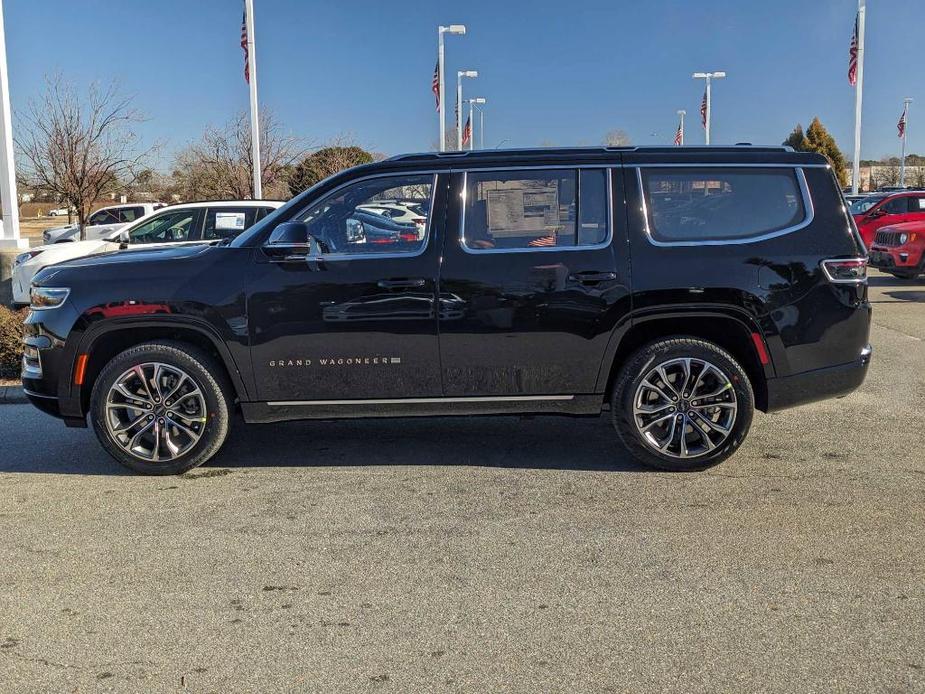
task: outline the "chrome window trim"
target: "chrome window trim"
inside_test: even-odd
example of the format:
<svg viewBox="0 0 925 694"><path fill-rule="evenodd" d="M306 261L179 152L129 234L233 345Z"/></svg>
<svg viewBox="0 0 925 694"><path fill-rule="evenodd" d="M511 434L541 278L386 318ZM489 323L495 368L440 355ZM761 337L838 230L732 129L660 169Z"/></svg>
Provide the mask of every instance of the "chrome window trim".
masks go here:
<svg viewBox="0 0 925 694"><path fill-rule="evenodd" d="M340 191L347 187L370 180L389 177L432 176L430 208L427 219L427 224L423 241L419 250L411 252L403 252L360 254L327 254L323 253L317 256L312 256L311 259L329 262L348 260L394 259L407 258L416 258L421 256L427 251L432 239L433 209L436 196L438 177L441 171L433 169L402 172L389 172L370 175L344 182L330 191L322 197L303 207L294 214L290 221L298 221L299 216L315 205L323 202ZM274 245L275 248L289 249L304 248L305 244ZM269 239L273 232L271 230L265 242L260 246L267 246Z"/></svg>
<svg viewBox="0 0 925 694"><path fill-rule="evenodd" d="M795 168L821 168L828 169L832 167L828 164L804 164L773 162L769 163L741 162L705 162L701 163L689 162L670 163L668 162L654 162L650 163L635 163L625 164L626 168Z"/></svg>
<svg viewBox="0 0 925 694"><path fill-rule="evenodd" d="M613 238L613 168L623 168L619 166L609 165L586 166L578 165L493 167L489 168L474 167L460 171L463 175L462 182L460 224L458 239L460 246L465 253L472 255L524 253L535 253L589 251L605 249L611 245ZM576 241L580 225L580 173L582 169L602 169L606 170L607 204L607 234L603 242L591 245L585 245L499 249L475 249L468 247L465 241L465 228L468 186L468 174L485 171L506 171L561 170L574 171L576 179L576 201L578 210L576 212Z"/></svg>
<svg viewBox="0 0 925 694"><path fill-rule="evenodd" d="M274 407L283 406L319 406L342 405L371 405L394 404L426 404L435 403L520 402L543 401L574 401L575 395L539 395L537 396L485 396L451 397L413 398L378 399L313 400L275 401L266 402L268 406Z"/></svg>
<svg viewBox="0 0 925 694"><path fill-rule="evenodd" d="M804 208L804 217L803 222L770 232L745 238L729 239L709 239L694 241L661 241L653 238L647 200L647 192L644 187L641 170L649 165L635 165L644 221L645 236L651 245L658 247L685 247L735 245L742 245L760 242L796 232L809 226L814 221L814 207L802 166L789 164L772 166L770 168L790 168L794 170L803 200ZM763 165L743 164L689 164L691 168L715 167L720 168L769 168ZM661 168L673 168L674 165L666 165ZM812 165L818 168L829 165Z"/></svg>

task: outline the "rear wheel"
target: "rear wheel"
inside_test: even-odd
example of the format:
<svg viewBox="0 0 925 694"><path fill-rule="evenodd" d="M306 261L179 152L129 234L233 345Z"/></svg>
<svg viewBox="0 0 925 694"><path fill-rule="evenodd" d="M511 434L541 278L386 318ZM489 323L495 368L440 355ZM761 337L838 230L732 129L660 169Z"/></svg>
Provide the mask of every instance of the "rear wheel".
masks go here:
<svg viewBox="0 0 925 694"><path fill-rule="evenodd" d="M230 422L230 390L221 367L207 354L189 344L164 341L139 345L122 352L107 364L95 382L91 398L91 418L96 435L109 454L122 464L140 473L158 475L182 473L204 463L216 453L226 438Z"/></svg>
<svg viewBox="0 0 925 694"><path fill-rule="evenodd" d="M612 394L612 418L619 437L635 458L647 466L672 471L701 470L721 462L733 454L746 438L754 412L754 397L750 381L742 368L730 354L715 344L692 338L675 338L656 341L642 348L629 358L619 373Z"/></svg>

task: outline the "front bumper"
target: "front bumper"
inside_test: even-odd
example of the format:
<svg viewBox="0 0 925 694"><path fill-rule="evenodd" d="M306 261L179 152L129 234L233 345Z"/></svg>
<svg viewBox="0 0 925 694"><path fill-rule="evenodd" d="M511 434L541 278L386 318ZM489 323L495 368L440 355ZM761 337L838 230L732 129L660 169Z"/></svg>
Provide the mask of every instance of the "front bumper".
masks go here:
<svg viewBox="0 0 925 694"><path fill-rule="evenodd" d="M911 248L906 246L890 247L874 245L869 252L869 264L873 267L886 270L895 269L915 269L922 264L923 248Z"/></svg>
<svg viewBox="0 0 925 694"><path fill-rule="evenodd" d="M864 381L869 367L872 351L871 345L867 345L854 362L767 380L768 403L767 412L780 410L825 399L842 397L856 390Z"/></svg>

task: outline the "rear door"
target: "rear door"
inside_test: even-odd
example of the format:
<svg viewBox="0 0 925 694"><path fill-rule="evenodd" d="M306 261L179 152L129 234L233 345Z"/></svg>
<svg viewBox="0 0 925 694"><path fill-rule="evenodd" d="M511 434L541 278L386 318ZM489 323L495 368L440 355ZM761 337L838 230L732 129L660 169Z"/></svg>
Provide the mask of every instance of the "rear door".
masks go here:
<svg viewBox="0 0 925 694"><path fill-rule="evenodd" d="M264 208L249 206L216 205L208 208L201 234L196 240L213 241L233 238L251 226L261 217L261 212Z"/></svg>
<svg viewBox="0 0 925 694"><path fill-rule="evenodd" d="M525 398L594 393L601 361L614 326L629 313L629 266L626 252L622 188L609 167L558 167L471 171L454 175L439 292L440 357L444 394L449 397L510 397Z"/></svg>

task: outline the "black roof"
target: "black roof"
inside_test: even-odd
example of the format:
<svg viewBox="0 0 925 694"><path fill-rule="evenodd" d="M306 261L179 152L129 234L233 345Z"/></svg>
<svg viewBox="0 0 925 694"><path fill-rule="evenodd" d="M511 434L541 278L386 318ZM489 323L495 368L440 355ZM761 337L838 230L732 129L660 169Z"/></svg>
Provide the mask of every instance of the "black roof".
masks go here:
<svg viewBox="0 0 925 694"><path fill-rule="evenodd" d="M402 168L406 166L423 165L436 168L451 167L461 162L471 165L512 164L570 161L586 163L591 162L623 162L629 164L637 164L643 162L692 162L713 163L732 162L812 164L827 164L825 158L818 154L798 152L787 146L727 145L716 146L679 146L570 147L556 148L502 149L416 153L398 155L369 166L377 168Z"/></svg>

